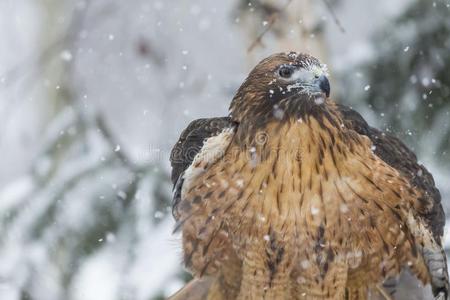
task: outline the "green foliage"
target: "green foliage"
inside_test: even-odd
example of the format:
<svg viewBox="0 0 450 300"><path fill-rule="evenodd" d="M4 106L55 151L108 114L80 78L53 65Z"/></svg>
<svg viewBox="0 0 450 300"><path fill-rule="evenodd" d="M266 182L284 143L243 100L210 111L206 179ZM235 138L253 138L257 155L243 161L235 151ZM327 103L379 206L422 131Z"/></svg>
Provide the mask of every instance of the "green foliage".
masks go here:
<svg viewBox="0 0 450 300"><path fill-rule="evenodd" d="M401 138L420 151L425 151L425 147L433 147L426 152L435 154L439 159L448 161L450 149L450 72L450 1L440 1L416 0L399 16L388 24L374 39L375 57L363 67L364 76L368 79L369 90L357 96L359 100L369 104L375 112L384 115L387 124L391 125Z"/></svg>

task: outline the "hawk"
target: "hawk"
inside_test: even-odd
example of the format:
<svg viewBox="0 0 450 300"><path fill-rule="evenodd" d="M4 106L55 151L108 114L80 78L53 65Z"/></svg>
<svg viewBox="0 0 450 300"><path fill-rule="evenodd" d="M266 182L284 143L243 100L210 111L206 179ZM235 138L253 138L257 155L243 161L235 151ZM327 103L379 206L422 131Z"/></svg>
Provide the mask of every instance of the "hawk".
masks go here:
<svg viewBox="0 0 450 300"><path fill-rule="evenodd" d="M408 273L424 286L429 284L436 299L446 299L449 288L446 257L441 244L445 219L438 190L430 173L418 163L415 155L397 138L369 126L357 112L330 99L330 86L325 65L310 55L290 52L275 54L261 61L250 73L238 90L231 103L229 116L195 120L182 133L171 154L172 178L174 185L173 210L177 230L181 230L185 266L193 273L194 280L174 295L172 299L372 299L377 296L387 299L395 298L401 274Z"/></svg>

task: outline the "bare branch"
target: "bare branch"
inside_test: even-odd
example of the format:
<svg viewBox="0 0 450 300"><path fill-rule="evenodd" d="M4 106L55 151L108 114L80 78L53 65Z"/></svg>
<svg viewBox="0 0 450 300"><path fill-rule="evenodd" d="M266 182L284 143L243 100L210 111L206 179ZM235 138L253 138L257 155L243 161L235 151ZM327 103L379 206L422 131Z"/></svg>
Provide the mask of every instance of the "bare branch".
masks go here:
<svg viewBox="0 0 450 300"><path fill-rule="evenodd" d="M114 150L119 144L116 138L106 124L105 120L101 114L97 113L95 117L95 122L97 127L100 131L102 135L110 146L111 150L111 151L120 161L120 162L130 170L136 172L137 168L135 164L131 161L131 159L127 157L123 150L117 149L119 150Z"/></svg>
<svg viewBox="0 0 450 300"><path fill-rule="evenodd" d="M258 45L262 44L262 39L266 33L270 31L273 26L278 19L281 12L285 11L289 5L293 0L288 0L284 7L278 12L271 14L268 21L268 24L264 31L260 34L258 36L252 43L248 48L247 51L249 53Z"/></svg>
<svg viewBox="0 0 450 300"><path fill-rule="evenodd" d="M342 33L345 33L346 31L336 14L332 6L328 1L329 0L322 0L324 3L329 12L333 19L336 25Z"/></svg>

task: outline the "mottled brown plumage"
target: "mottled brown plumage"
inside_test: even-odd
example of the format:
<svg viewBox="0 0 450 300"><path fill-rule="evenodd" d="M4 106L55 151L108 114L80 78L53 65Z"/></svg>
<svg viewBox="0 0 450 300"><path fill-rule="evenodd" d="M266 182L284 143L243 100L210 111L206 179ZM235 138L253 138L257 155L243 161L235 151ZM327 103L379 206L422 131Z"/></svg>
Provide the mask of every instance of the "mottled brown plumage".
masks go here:
<svg viewBox="0 0 450 300"><path fill-rule="evenodd" d="M414 154L396 138L370 127L358 113L329 99L329 85L319 61L308 54L280 53L265 59L252 71L231 102L230 117L196 120L186 129L172 152L173 180L175 187L173 212L183 236L184 262L197 279L172 299L192 299L182 295L197 293L198 299L366 299L375 295L395 298L395 277L408 271L424 285L431 284L435 297L446 297L448 288L447 265L441 242L444 219L439 192L435 187L432 177L423 166L419 165Z"/></svg>

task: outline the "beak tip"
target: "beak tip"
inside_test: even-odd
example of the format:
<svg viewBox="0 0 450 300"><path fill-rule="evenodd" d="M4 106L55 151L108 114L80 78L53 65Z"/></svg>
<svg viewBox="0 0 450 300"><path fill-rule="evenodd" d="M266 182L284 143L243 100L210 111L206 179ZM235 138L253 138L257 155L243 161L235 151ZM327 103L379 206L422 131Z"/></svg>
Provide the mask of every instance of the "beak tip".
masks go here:
<svg viewBox="0 0 450 300"><path fill-rule="evenodd" d="M325 76L323 75L319 77L319 85L320 89L324 92L327 98L329 97L330 93L330 84L328 78Z"/></svg>

